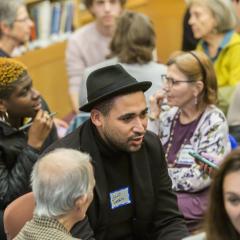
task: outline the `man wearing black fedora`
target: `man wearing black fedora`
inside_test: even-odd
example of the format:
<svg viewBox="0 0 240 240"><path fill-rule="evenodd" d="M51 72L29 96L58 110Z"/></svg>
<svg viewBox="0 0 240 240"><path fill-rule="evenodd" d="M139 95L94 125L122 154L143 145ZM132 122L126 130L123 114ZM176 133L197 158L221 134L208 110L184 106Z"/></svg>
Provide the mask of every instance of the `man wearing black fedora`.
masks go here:
<svg viewBox="0 0 240 240"><path fill-rule="evenodd" d="M71 231L74 237L83 239L112 240L149 240L178 240L188 235L186 227L178 210L176 197L171 188L171 181L168 175L167 167L161 143L156 135L146 130L147 126L147 108L144 93L151 85L151 81L139 82L127 73L121 66L118 64L98 69L90 74L87 81L88 102L80 108L81 111L90 112L90 119L85 122L73 132L52 145L47 151L61 147L78 149L91 155L96 179L96 186L94 192L94 198L84 221L76 224Z"/></svg>

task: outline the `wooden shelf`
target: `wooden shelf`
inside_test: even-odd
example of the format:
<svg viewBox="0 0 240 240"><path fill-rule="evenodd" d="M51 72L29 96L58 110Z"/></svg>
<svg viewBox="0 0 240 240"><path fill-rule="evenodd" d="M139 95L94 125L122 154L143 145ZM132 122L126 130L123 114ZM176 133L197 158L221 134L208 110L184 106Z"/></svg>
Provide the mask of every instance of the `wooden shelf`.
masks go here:
<svg viewBox="0 0 240 240"><path fill-rule="evenodd" d="M52 111L57 112L57 117L63 117L71 111L70 100L68 94L68 90L67 77L65 63L65 52L66 42L60 42L62 43L57 43L45 48L33 50L26 53L17 59L24 63L28 68L29 73L32 78L33 82L33 86L41 93L48 103Z"/></svg>
<svg viewBox="0 0 240 240"><path fill-rule="evenodd" d="M26 5L30 4L34 4L42 1L44 0L26 0L24 1Z"/></svg>

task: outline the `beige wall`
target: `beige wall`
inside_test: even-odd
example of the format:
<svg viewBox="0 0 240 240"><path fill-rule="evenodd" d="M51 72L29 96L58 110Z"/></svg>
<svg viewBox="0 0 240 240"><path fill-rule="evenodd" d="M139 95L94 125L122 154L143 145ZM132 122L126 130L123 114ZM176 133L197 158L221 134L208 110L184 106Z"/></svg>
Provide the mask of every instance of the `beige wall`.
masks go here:
<svg viewBox="0 0 240 240"><path fill-rule="evenodd" d="M181 48L182 28L182 20L184 12L185 6L184 0L148 0L148 2L145 6L138 9L142 12L150 16L154 24L157 35L157 44L158 56L161 61L166 62L169 56L172 52Z"/></svg>

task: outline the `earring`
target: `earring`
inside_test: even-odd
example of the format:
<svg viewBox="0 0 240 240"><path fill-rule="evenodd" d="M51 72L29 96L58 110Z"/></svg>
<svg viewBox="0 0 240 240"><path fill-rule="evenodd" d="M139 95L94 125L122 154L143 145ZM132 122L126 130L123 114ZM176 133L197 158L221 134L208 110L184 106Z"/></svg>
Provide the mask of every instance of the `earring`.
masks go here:
<svg viewBox="0 0 240 240"><path fill-rule="evenodd" d="M194 100L194 104L197 105L198 104L198 100L197 95Z"/></svg>
<svg viewBox="0 0 240 240"><path fill-rule="evenodd" d="M0 117L1 121L6 122L8 122L8 113L6 112L2 112L0 115Z"/></svg>

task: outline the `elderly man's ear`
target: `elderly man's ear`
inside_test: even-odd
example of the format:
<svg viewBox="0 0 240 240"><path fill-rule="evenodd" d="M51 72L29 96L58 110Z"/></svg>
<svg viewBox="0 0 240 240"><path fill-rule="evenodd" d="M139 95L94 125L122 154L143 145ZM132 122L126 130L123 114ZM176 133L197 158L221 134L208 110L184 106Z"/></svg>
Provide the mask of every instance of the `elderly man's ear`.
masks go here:
<svg viewBox="0 0 240 240"><path fill-rule="evenodd" d="M89 197L88 194L86 194L83 196L78 198L75 202L75 208L78 213L78 215L80 219L80 220L84 219L84 218L86 214L86 212L91 202Z"/></svg>

